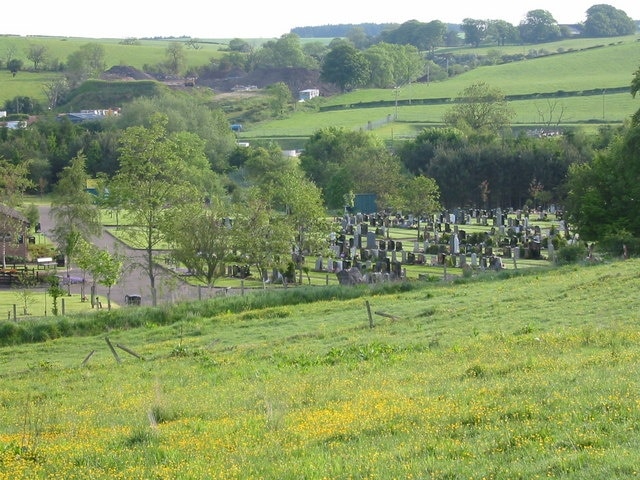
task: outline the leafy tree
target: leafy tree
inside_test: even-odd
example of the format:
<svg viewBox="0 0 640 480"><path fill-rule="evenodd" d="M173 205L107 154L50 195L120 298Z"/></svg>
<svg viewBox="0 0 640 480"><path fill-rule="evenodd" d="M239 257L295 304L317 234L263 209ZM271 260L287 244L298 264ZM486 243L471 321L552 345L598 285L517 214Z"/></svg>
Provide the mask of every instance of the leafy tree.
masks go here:
<svg viewBox="0 0 640 480"><path fill-rule="evenodd" d="M306 55L301 45L300 39L298 35L293 33L283 34L278 40L265 42L260 50L256 52L255 63L255 68L313 68L318 67L316 63L310 56Z"/></svg>
<svg viewBox="0 0 640 480"><path fill-rule="evenodd" d="M456 100L456 104L445 113L444 120L447 125L481 134L496 134L509 125L515 113L508 104L503 93L498 89L492 88L484 82L478 82L466 88Z"/></svg>
<svg viewBox="0 0 640 480"><path fill-rule="evenodd" d="M228 167L227 160L228 154L236 148L236 139L229 126L229 122L222 110L208 108L199 98L191 96L185 97L172 94L167 94L151 98L143 98L137 99L130 103L117 120L117 126L123 129L133 126L150 126L150 119L157 113L162 113L167 119L166 129L168 134L186 131L196 134L204 141L204 152L212 168L217 172L222 172Z"/></svg>
<svg viewBox="0 0 640 480"><path fill-rule="evenodd" d="M172 135L167 135L167 117L159 113L151 118L150 127L138 126L126 128L120 140L120 168L111 185L116 197L120 199L131 220L131 227L127 228L126 234L130 242L144 251L144 258L140 265L148 275L152 297L152 305L157 305L156 276L156 268L154 260L154 250L165 241L168 227L172 224L174 212L181 206L190 203L200 203L202 196L187 177L188 167L184 159L183 152Z"/></svg>
<svg viewBox="0 0 640 480"><path fill-rule="evenodd" d="M186 63L186 56L183 43L174 41L175 42L170 42L165 51L166 59L166 66L169 73L176 75L180 74L184 70Z"/></svg>
<svg viewBox="0 0 640 480"><path fill-rule="evenodd" d="M171 246L171 250L173 258L184 265L195 278L203 282L209 287L213 287L216 279L224 275L224 266L232 257L234 242L234 233L230 220L234 216L231 207L213 199L208 206L197 204L189 204L175 210L171 220L171 224L167 232L167 240Z"/></svg>
<svg viewBox="0 0 640 480"><path fill-rule="evenodd" d="M461 147L465 144L467 140L463 132L457 129L449 127L442 128L433 128L425 129L417 135L415 139L403 143L398 153L403 164L409 172L415 175L426 174L429 170L432 161L439 149L451 149L455 150Z"/></svg>
<svg viewBox="0 0 640 480"><path fill-rule="evenodd" d="M107 300L108 310L111 310L111 289L119 280L122 274L123 266L123 260L121 256L111 253L106 250L96 249L89 265L89 270L95 282L107 287Z"/></svg>
<svg viewBox="0 0 640 480"><path fill-rule="evenodd" d="M270 85L264 90L269 94L270 98L269 104L271 108L273 116L276 117L282 116L285 112L287 107L293 99L291 91L285 82L279 82Z"/></svg>
<svg viewBox="0 0 640 480"><path fill-rule="evenodd" d="M435 48L444 44L444 38L447 31L447 27L443 22L436 20L426 23L420 22L416 20L410 20L394 29L383 31L380 36L380 40L388 43L392 43L404 45L408 44L414 46L420 51L433 51Z"/></svg>
<svg viewBox="0 0 640 480"><path fill-rule="evenodd" d="M34 71L38 71L41 65L45 62L48 52L46 45L34 44L30 44L27 53L27 58L32 62Z"/></svg>
<svg viewBox="0 0 640 480"><path fill-rule="evenodd" d="M464 34L465 39L465 43L477 47L484 41L487 35L488 26L487 21L468 18L464 18L461 28Z"/></svg>
<svg viewBox="0 0 640 480"><path fill-rule="evenodd" d="M60 250L66 258L67 279L70 275L70 266L81 238L87 239L100 233L101 227L98 209L94 202L91 194L86 191L88 177L85 166L86 157L80 152L63 171L53 193L53 198L51 206L51 215L54 220L53 236Z"/></svg>
<svg viewBox="0 0 640 480"><path fill-rule="evenodd" d="M567 211L571 222L584 240L600 241L608 237L630 235L636 238L640 238L640 218L637 214L640 200L640 136L640 126L634 125L627 129L624 135L616 138L607 150L597 154L591 163L572 164L569 171Z"/></svg>
<svg viewBox="0 0 640 480"><path fill-rule="evenodd" d="M14 77L16 76L17 72L21 70L23 66L23 61L19 59L15 58L13 58L7 62L7 69L11 72Z"/></svg>
<svg viewBox="0 0 640 480"><path fill-rule="evenodd" d="M631 94L634 99L640 90L640 67L634 74L631 85ZM640 126L640 109L636 111L632 117L632 122L634 126Z"/></svg>
<svg viewBox="0 0 640 480"><path fill-rule="evenodd" d="M0 234L2 235L1 244L2 268L6 270L6 257L7 237L16 238L23 229L23 224L24 220L21 215L16 215L12 212L22 204L24 192L33 185L28 176L29 162L22 162L14 164L0 157Z"/></svg>
<svg viewBox="0 0 640 480"><path fill-rule="evenodd" d="M370 85L379 88L399 87L412 82L424 74L426 67L425 61L416 48L410 45L404 45L390 44L382 42L375 45L367 49L364 54L370 64L371 76Z"/></svg>
<svg viewBox="0 0 640 480"><path fill-rule="evenodd" d="M43 85L42 89L44 93L47 98L49 108L53 109L61 103L63 103L65 97L70 91L69 85L66 78L56 78L48 82Z"/></svg>
<svg viewBox="0 0 640 480"><path fill-rule="evenodd" d="M68 56L67 61L66 77L71 87L75 87L90 78L98 78L104 71L106 67L105 60L105 50L104 46L96 42L91 42L81 46L79 49L73 52Z"/></svg>
<svg viewBox="0 0 640 480"><path fill-rule="evenodd" d="M559 39L561 36L560 28L557 22L553 17L550 12L540 9L528 11L526 17L519 25L520 35L521 39L526 43L540 43L553 41Z"/></svg>
<svg viewBox="0 0 640 480"><path fill-rule="evenodd" d="M429 217L441 211L442 207L439 200L440 194L439 187L433 178L420 175L407 180L405 187L402 189L403 193L401 203L398 207L403 211L414 214L418 219L417 230L417 239L420 240L420 221L421 217Z"/></svg>
<svg viewBox="0 0 640 480"><path fill-rule="evenodd" d="M370 66L365 56L353 46L345 42L341 42L333 48L325 57L321 71L321 78L325 81L333 83L339 87L344 92L365 85L368 81L370 77Z"/></svg>
<svg viewBox="0 0 640 480"><path fill-rule="evenodd" d="M515 26L508 22L503 20L489 20L487 26L487 39L494 42L499 45L503 46L508 43L516 43L520 41L518 29Z"/></svg>
<svg viewBox="0 0 640 480"><path fill-rule="evenodd" d="M584 32L586 36L595 37L610 37L635 34L637 27L635 21L628 16L624 11L607 4L599 4L591 6L586 12L588 14L584 24Z"/></svg>
<svg viewBox="0 0 640 480"><path fill-rule="evenodd" d="M245 40L238 38L234 38L229 41L228 47L230 51L245 53L249 53L252 49L251 45Z"/></svg>
<svg viewBox="0 0 640 480"><path fill-rule="evenodd" d="M385 169L389 167L389 176L395 170L389 166L393 163L387 149L382 140L369 132L361 131L355 131L338 127L329 127L316 131L305 144L304 150L300 157L300 166L313 182L324 191L326 201L329 208L339 208L343 206L344 195L350 191L373 193L382 193L388 187L393 187L393 182L385 175ZM379 180L385 178L384 182Z"/></svg>
<svg viewBox="0 0 640 480"><path fill-rule="evenodd" d="M300 278L301 280L305 255L321 253L327 246L326 237L328 228L321 190L300 171L293 171L279 177L271 187L273 205L280 208L286 214L286 221L295 233L292 241L294 262L300 270Z"/></svg>
<svg viewBox="0 0 640 480"><path fill-rule="evenodd" d="M239 149L244 159L239 167L239 173L242 177L242 180L238 175L234 175L241 185L257 186L265 188L272 184L276 184L280 176L292 171L296 170L297 166L291 157L287 157L283 155L281 147L275 143L269 143L264 145L245 147Z"/></svg>
<svg viewBox="0 0 640 480"><path fill-rule="evenodd" d="M64 290L60 286L60 279L55 275L50 275L47 279L49 286L46 292L52 297L52 312L55 317L59 314L58 303L59 298L65 294Z"/></svg>
<svg viewBox="0 0 640 480"><path fill-rule="evenodd" d="M322 64L326 55L330 50L326 44L322 42L318 41L312 41L308 42L305 42L302 46L304 53L308 56L314 59L314 60L318 65Z"/></svg>
<svg viewBox="0 0 640 480"><path fill-rule="evenodd" d="M18 46L14 43L5 43L4 58L5 64L7 65L14 59L15 59L19 51Z"/></svg>
<svg viewBox="0 0 640 480"><path fill-rule="evenodd" d="M367 34L365 30L362 26L354 26L348 31L347 36L348 40L354 45L354 47L360 50L363 50L369 46L371 42L371 38Z"/></svg>
<svg viewBox="0 0 640 480"><path fill-rule="evenodd" d="M23 96L17 96L12 99L5 101L4 110L11 114L39 114L43 112L43 108L37 99L31 97Z"/></svg>
<svg viewBox="0 0 640 480"><path fill-rule="evenodd" d="M233 225L234 231L235 247L239 253L240 260L250 266L254 266L259 271L263 284L268 278L268 270L272 268L284 270L290 257L292 242L295 236L292 227L285 216L271 208L267 200L258 189L252 188L247 191L245 196L236 206Z"/></svg>

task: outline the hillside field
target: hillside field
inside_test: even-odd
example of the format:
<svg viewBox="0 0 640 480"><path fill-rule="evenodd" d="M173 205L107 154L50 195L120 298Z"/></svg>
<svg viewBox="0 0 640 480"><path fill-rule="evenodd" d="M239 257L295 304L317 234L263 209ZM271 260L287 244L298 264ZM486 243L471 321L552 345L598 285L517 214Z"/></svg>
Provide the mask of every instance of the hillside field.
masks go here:
<svg viewBox="0 0 640 480"><path fill-rule="evenodd" d="M250 124L240 136L245 141L267 138L286 142L286 137L304 138L323 126L336 125L359 129L384 126L379 133L385 137L412 136L426 126L441 125L443 113L450 107L447 103L431 104L421 102L436 99L455 99L468 85L483 81L492 87L501 89L507 95L529 95L533 98L510 102L516 113L515 126L589 126L622 122L638 109L638 103L625 90L630 86L633 75L640 65L639 36L605 39L570 39L542 45L469 48L459 48L456 52L483 55L492 50L501 54L529 54L537 51L538 57L505 64L478 67L440 82L414 83L396 89L364 89L320 99L316 105L323 107L337 107L336 111L318 112L313 109L300 108L285 118ZM108 65L129 65L139 68L146 64L153 65L165 60L165 50L171 39L163 40L141 40L139 45L122 45L116 40L99 40L105 47ZM43 87L57 74L22 71L15 78L7 71L0 73L0 103L19 95L30 96L46 102ZM52 56L62 59L90 40L85 39L0 36L0 51L10 45L19 45L24 51L31 42L45 42ZM194 67L208 64L211 58L222 55L226 40L202 40L199 50L186 48L189 66ZM385 101L393 106L371 108L372 103ZM390 125L377 122L398 116ZM241 119L233 118L229 117L232 122L246 123ZM292 143L297 149L301 145L298 139ZM590 90L599 94L582 95ZM451 49L442 49L439 53L446 54ZM392 105L397 99L398 107Z"/></svg>
<svg viewBox="0 0 640 480"><path fill-rule="evenodd" d="M92 317L103 332L0 348L0 479L127 479L160 478L186 479L329 478L380 479L631 478L637 476L640 457L640 408L639 399L640 334L638 328L640 261L630 260L557 268L550 271L488 275L465 281L413 283L403 290L388 292L354 288L352 297L306 302L315 296L245 297L171 306L162 309L128 308ZM48 320L67 333L84 317ZM10 324L0 321L0 332L11 332Z"/></svg>

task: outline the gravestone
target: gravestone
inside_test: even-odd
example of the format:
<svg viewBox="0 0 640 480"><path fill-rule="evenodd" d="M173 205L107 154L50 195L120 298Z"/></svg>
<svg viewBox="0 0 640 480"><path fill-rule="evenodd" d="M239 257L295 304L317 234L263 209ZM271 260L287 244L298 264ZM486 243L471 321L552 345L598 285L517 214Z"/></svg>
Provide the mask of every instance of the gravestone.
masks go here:
<svg viewBox="0 0 640 480"><path fill-rule="evenodd" d="M366 248L369 249L376 249L377 247L376 237L374 232L369 232L367 233L367 237Z"/></svg>

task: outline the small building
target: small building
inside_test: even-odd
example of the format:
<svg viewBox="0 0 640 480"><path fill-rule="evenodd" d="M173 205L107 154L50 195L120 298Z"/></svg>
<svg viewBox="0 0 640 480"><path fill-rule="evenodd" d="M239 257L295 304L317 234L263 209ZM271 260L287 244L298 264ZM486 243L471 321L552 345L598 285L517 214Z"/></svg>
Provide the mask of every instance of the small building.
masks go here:
<svg viewBox="0 0 640 480"><path fill-rule="evenodd" d="M313 99L313 98L317 97L321 94L320 93L319 89L307 89L299 91L299 101L302 102Z"/></svg>

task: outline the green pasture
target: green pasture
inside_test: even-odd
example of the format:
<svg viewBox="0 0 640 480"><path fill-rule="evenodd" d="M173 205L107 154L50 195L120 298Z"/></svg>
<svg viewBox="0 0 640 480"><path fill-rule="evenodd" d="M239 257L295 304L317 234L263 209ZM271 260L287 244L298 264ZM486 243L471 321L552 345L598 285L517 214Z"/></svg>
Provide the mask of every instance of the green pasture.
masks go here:
<svg viewBox="0 0 640 480"><path fill-rule="evenodd" d="M11 288L0 288L0 319L5 320L10 319L14 319L14 316L23 320L30 317L28 316L41 317L53 316L53 302L51 297L47 291L47 286L44 286L27 290L15 287ZM86 312L91 310L91 305L89 301L82 301L82 297L79 285L71 285L71 295L66 294L58 299L58 311L61 315L63 311L67 314L73 314L81 312ZM59 269L56 273L60 275L64 275L63 269ZM112 308L117 306L113 301ZM87 295L88 297L89 289L87 285ZM25 301L27 311L25 315ZM63 286L66 292L67 287Z"/></svg>
<svg viewBox="0 0 640 480"><path fill-rule="evenodd" d="M316 130L333 126L365 130L371 128L377 135L387 139L405 136L414 136L424 128L442 125L442 119L445 112L451 108L452 104L428 105L415 104L374 108L353 108L324 112L296 112L287 118L248 126L244 131L238 134L239 139L250 142L257 139L274 138L280 140L298 138L297 148L301 148L305 140ZM640 101L633 99L629 93L607 94L573 97L546 98L508 102L516 114L513 120L513 126L527 128L577 126L588 128L602 124L621 123L630 117L640 106Z"/></svg>
<svg viewBox="0 0 640 480"><path fill-rule="evenodd" d="M301 296L227 298L158 309L122 309L80 317L40 320L41 327L57 325L57 332L68 332L91 317L101 332L0 348L0 480L60 478L72 479L191 478L230 479L269 478L347 478L369 479L416 478L446 479L521 478L633 478L638 475L640 426L637 391L640 344L635 313L640 310L640 297L628 293L638 289L638 259L590 266L563 267L542 274L492 275L465 282L426 282L393 294L353 288L354 297L307 301ZM0 321L0 331L8 335L14 327Z"/></svg>
<svg viewBox="0 0 640 480"><path fill-rule="evenodd" d="M57 59L64 64L69 55L88 43L98 43L104 47L107 69L116 66L124 65L142 69L144 65L154 65L166 61L166 47L173 41L187 41L183 39L163 40L140 40L138 45L126 45L120 44L118 39L92 39L57 37L32 37L0 36L0 53L10 48L16 48L16 58L22 58L24 71L20 71L14 78L8 70L0 70L0 105L17 96L28 96L46 102L46 97L43 90L45 85L61 75L51 71L39 72L28 71L33 68L26 56L31 44L46 46L48 53L48 60ZM193 68L208 64L212 58L216 58L223 53L219 50L226 45L223 41L210 40L199 44L200 48L196 50L185 46L185 54L188 67Z"/></svg>
<svg viewBox="0 0 640 480"><path fill-rule="evenodd" d="M55 59L64 63L69 55L88 43L99 43L105 49L105 62L108 67L122 65L132 66L141 69L145 65L153 65L166 61L166 50L171 42L185 42L184 50L188 66L193 67L208 64L211 58L221 55L220 49L226 46L223 40L210 40L201 42L198 49L189 48L185 45L188 39L174 39L140 40L134 45L126 45L121 43L121 39L96 39L71 37L5 36L0 36L0 51L4 51L10 46L18 51L15 57L23 60L25 69L32 67L26 56L30 45L44 45L47 49L49 61Z"/></svg>
<svg viewBox="0 0 640 480"><path fill-rule="evenodd" d="M376 101L394 101L397 93L398 100L454 98L470 85L477 82L484 82L494 88L498 88L506 95L552 93L560 91L571 92L619 87L630 87L634 72L640 67L640 47L637 36L625 37L623 42L599 48L547 56L498 65L482 66L440 82L422 83L415 83L399 88L397 92L394 89L361 89L342 95L327 99L325 105L353 105ZM592 44L596 44L602 39L591 39Z"/></svg>

